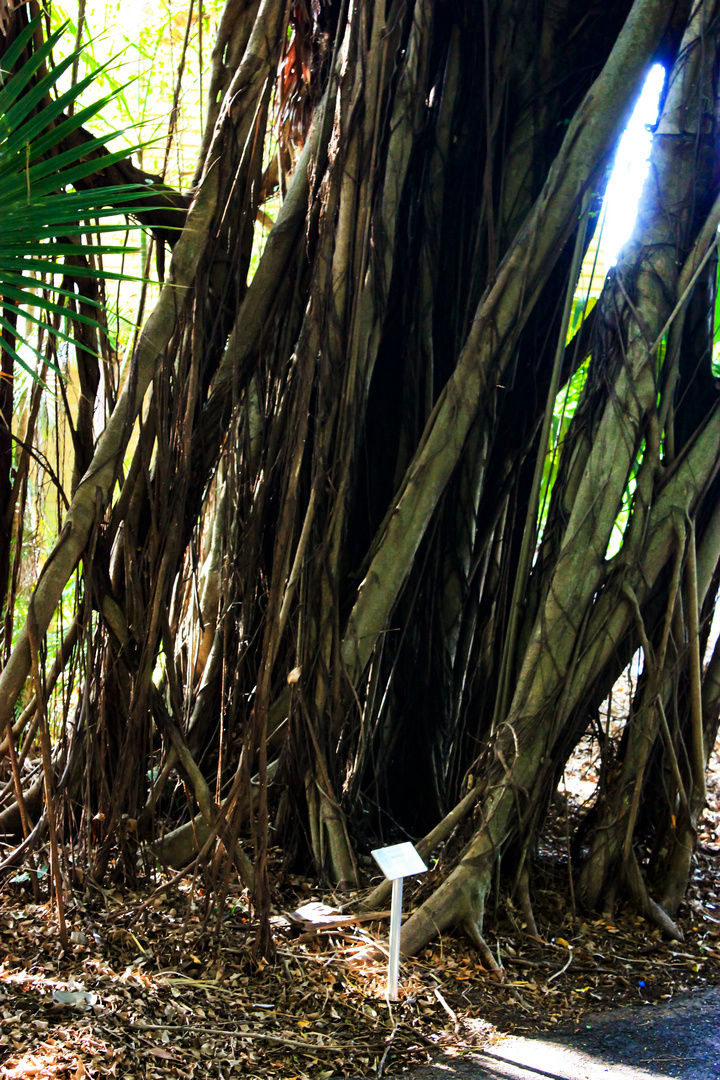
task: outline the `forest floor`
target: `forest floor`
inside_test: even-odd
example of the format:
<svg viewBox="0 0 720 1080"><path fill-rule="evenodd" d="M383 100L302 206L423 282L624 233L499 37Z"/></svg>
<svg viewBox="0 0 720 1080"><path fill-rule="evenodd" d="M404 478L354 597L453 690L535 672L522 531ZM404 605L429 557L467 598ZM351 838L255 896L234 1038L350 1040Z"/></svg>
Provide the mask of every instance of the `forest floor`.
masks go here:
<svg viewBox="0 0 720 1080"><path fill-rule="evenodd" d="M396 1075L444 1055L448 1062L463 1051L491 1047L508 1034L519 1036L558 1030L583 1032L591 1015L625 1006L652 1006L720 984L720 759L714 758L693 881L678 920L685 941L669 942L630 909L619 909L613 920L587 918L573 909L568 881L566 808L572 815L593 792L597 779L596 745L588 741L575 755L547 830L533 881L533 902L542 943L527 935L520 913L502 896L487 916L491 944L507 973L502 986L484 970L474 949L463 936L448 935L428 946L419 957L402 962L399 1003L385 1001L386 965L377 952L386 948L390 912L353 921L353 895L320 893L312 880L282 873L279 857L274 869L277 901L273 924L277 958L270 964L256 958L253 951L254 930L240 886L232 887L220 914L206 912L202 884L185 879L171 888L157 881L144 887L77 890L67 911L72 947L61 949L54 909L47 903L36 904L23 873L4 885L0 894L0 1077L64 1080L112 1076L132 1078L280 1077L285 1079ZM314 900L344 913L328 913L319 925L286 916ZM433 869L422 879L406 879L405 910L410 910L415 894L432 887Z"/></svg>

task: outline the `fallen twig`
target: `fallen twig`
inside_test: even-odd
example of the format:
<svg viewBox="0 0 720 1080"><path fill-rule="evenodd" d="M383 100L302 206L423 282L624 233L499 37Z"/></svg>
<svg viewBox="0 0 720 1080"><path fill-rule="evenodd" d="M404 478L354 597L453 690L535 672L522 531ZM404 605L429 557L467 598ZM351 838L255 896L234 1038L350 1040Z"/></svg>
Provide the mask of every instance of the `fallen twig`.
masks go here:
<svg viewBox="0 0 720 1080"><path fill-rule="evenodd" d="M569 955L567 960L564 966L559 970L552 975L547 979L547 984L548 984L561 975L569 968L572 962L573 958L573 952L572 947L568 946L569 951Z"/></svg>
<svg viewBox="0 0 720 1080"><path fill-rule="evenodd" d="M272 1042L314 1052L331 1051L346 1052L350 1049L365 1049L370 1050L380 1044L364 1044L360 1045L354 1040L348 1044L326 1043L310 1043L306 1041L262 1032L241 1031L235 1026L228 1028L208 1027L191 1024L150 1024L137 1022L133 1024L133 1029L148 1031L174 1031L185 1032L195 1037L199 1035L232 1036L242 1039L254 1039Z"/></svg>

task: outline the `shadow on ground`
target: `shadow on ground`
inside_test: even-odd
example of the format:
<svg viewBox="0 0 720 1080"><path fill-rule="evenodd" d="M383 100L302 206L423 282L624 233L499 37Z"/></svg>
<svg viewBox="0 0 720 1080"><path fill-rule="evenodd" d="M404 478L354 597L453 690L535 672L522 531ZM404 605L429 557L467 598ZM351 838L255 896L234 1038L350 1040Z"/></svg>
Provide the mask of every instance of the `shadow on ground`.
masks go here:
<svg viewBox="0 0 720 1080"><path fill-rule="evenodd" d="M676 998L661 1005L622 1009L586 1019L582 1028L566 1029L539 1039L512 1037L498 1039L484 1049L458 1058L445 1056L430 1066L412 1073L412 1080L569 1080L710 1080L720 1080L720 991L714 989Z"/></svg>

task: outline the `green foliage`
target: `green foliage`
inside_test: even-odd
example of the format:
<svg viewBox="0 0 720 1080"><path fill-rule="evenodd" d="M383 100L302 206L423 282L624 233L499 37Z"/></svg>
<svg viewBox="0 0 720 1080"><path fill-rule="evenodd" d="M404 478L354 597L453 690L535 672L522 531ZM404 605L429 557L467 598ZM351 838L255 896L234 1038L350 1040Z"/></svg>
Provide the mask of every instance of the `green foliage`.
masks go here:
<svg viewBox="0 0 720 1080"><path fill-rule="evenodd" d="M0 207L0 288L3 304L0 326L5 333L3 347L32 377L37 377L19 350L23 346L35 353L35 334L22 329L22 320L32 329L44 324L57 337L71 342L73 338L59 328L67 299L77 297L74 291L63 287L63 281L76 281L82 293L82 278L123 279L128 276L91 263L124 252L125 248L102 241L103 234L118 227L107 220L117 218L120 209L129 212L139 199L147 199L147 190L140 186L81 187L93 174L128 156L128 151L109 153L105 148L116 133L109 133L68 148L66 140L106 107L112 93L68 116L95 77L92 73L65 91L59 91L62 79L75 58L74 52L54 66L48 61L65 28L58 29L12 74L8 74L20 60L37 27L37 20L26 27L5 54L0 79L0 189L4 193ZM67 258L82 253L91 264L81 269L67 264ZM77 321L100 326L96 319L78 312L73 316Z"/></svg>
<svg viewBox="0 0 720 1080"><path fill-rule="evenodd" d="M550 497L557 475L564 440L581 396L587 376L589 360L586 360L574 373L568 383L560 390L554 403L549 442L546 452L540 491L538 523L538 543L542 535L547 518ZM568 344L580 330L583 322L594 305L595 298L576 297L573 303L567 338Z"/></svg>
<svg viewBox="0 0 720 1080"><path fill-rule="evenodd" d="M79 61L79 72L96 74L90 94L114 92L109 104L97 118L95 126L106 125L108 129L131 123L136 140L144 145L140 163L145 170L159 174L173 187L184 190L192 180L202 132L205 96L209 81L210 51L225 5L223 0L203 0L201 19L197 3L192 11L164 0L149 5L139 0L126 0L121 4L106 0L89 0L85 6L81 37L83 45ZM53 4L51 14L53 26L65 21L77 41L77 14L74 4ZM168 140L168 120L172 116L173 133L171 152L166 155ZM175 99L181 56L184 61L179 98ZM187 52L182 54L188 16L191 24Z"/></svg>

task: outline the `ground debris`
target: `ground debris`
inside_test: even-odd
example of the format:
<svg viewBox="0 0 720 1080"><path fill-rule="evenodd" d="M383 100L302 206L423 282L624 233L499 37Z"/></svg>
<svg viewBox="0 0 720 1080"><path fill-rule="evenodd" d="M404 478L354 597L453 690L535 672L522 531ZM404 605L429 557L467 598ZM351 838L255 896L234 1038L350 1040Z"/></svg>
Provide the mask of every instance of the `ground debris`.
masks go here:
<svg viewBox="0 0 720 1080"><path fill-rule="evenodd" d="M602 919L574 919L550 879L534 898L542 943L525 934L519 914L508 901L496 920L493 944L507 974L502 987L489 977L471 946L460 936L445 937L427 947L419 958L402 962L400 1002L390 1005L385 1001L387 912L369 922L314 908L320 917L310 932L305 919L287 919L279 910L273 922L277 956L272 964L256 958L246 896L238 889L229 895L223 913L206 920L201 893L167 888L147 904L148 895L109 890L68 907L74 925L87 928L68 956L61 950L50 905L34 905L10 890L3 894L0 909L0 1076L51 1078L133 1077L332 1077L398 1074L446 1051L482 1046L501 1031L531 1032L563 1022L578 1023L585 1013L623 1004L653 1003L720 979L720 922L702 904L715 892L718 858L701 853L703 891L690 899L683 922L684 943L668 943L630 912L620 914L612 924ZM339 907L337 896L308 895L308 882L288 880L283 887L284 913L302 911L310 901Z"/></svg>
<svg viewBox="0 0 720 1080"><path fill-rule="evenodd" d="M280 852L275 853L276 909L271 919L276 953L271 964L254 955L255 928L246 895L238 883L230 889L221 912L207 905L203 889L181 880L171 887L158 878L138 889L99 889L88 881L66 903L72 951L62 952L52 904L35 904L21 874L0 893L0 1077L70 1080L99 1077L151 1078L318 1078L396 1075L441 1055L482 1047L505 1033L530 1034L562 1024L577 1029L587 1017L617 1006L660 1003L685 992L720 984L720 861L716 826L720 812L720 768L716 762L708 781L708 809L702 821L693 882L678 918L685 941L669 943L630 908L620 908L611 921L574 911L568 887L565 813L578 810L571 797L549 818L533 874L533 906L541 941L529 935L520 910L503 893L487 916L487 940L507 976L502 986L485 970L474 947L461 935L443 936L401 967L400 1001L389 1005L385 999L388 911L358 913L365 892L352 896L320 892L311 880L283 873ZM594 767L589 747L567 785L579 793ZM425 886L407 879L405 911L409 911Z"/></svg>
<svg viewBox="0 0 720 1080"><path fill-rule="evenodd" d="M390 1006L384 999L385 969L382 950L387 920L337 916L317 921L308 934L304 919L298 925L279 912L272 921L277 953L272 964L257 958L246 898L239 886L229 894L222 914L205 912L203 892L180 886L157 892L157 883L143 892L94 891L68 905L68 918L76 935L69 955L61 950L51 904L33 904L17 887L6 889L0 898L0 1076L51 1078L257 1076L316 1077L370 1074L383 1062L385 1074L425 1062L443 1048L453 1033L444 1009L426 985L424 964L416 960L403 965L402 1001ZM283 909L291 913L308 893L290 881L284 893L297 896Z"/></svg>

